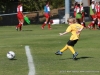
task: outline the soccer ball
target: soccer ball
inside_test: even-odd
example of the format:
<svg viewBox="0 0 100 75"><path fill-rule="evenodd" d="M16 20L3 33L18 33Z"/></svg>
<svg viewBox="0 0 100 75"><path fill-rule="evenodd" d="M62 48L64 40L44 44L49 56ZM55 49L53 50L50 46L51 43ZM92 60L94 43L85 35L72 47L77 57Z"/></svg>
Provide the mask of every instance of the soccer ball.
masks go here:
<svg viewBox="0 0 100 75"><path fill-rule="evenodd" d="M15 57L15 53L13 51L9 51L7 54L7 58L10 59L14 59Z"/></svg>

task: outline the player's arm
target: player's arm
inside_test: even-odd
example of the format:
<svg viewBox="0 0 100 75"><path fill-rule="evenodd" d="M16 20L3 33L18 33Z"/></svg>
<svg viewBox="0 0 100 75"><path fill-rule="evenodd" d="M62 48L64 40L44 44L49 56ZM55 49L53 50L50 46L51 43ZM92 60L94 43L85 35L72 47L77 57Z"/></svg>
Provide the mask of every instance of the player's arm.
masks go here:
<svg viewBox="0 0 100 75"><path fill-rule="evenodd" d="M50 8L51 7L47 6L47 10L50 16Z"/></svg>
<svg viewBox="0 0 100 75"><path fill-rule="evenodd" d="M47 7L49 15L52 16L53 16L50 10L50 7L49 6Z"/></svg>
<svg viewBox="0 0 100 75"><path fill-rule="evenodd" d="M78 31L82 32L80 31L82 31L84 27L82 25L81 27Z"/></svg>
<svg viewBox="0 0 100 75"><path fill-rule="evenodd" d="M23 7L21 5L20 10L21 13L24 17L23 12Z"/></svg>
<svg viewBox="0 0 100 75"><path fill-rule="evenodd" d="M71 27L69 26L66 30L65 32L61 33L59 33L60 35L61 36L66 34L70 32L71 32Z"/></svg>
<svg viewBox="0 0 100 75"><path fill-rule="evenodd" d="M77 34L80 34L84 27L82 25L81 27L77 32Z"/></svg>
<svg viewBox="0 0 100 75"><path fill-rule="evenodd" d="M95 14L95 7L93 3L92 6L92 10Z"/></svg>
<svg viewBox="0 0 100 75"><path fill-rule="evenodd" d="M62 32L64 33L60 33L59 32L60 36L67 34L69 32Z"/></svg>

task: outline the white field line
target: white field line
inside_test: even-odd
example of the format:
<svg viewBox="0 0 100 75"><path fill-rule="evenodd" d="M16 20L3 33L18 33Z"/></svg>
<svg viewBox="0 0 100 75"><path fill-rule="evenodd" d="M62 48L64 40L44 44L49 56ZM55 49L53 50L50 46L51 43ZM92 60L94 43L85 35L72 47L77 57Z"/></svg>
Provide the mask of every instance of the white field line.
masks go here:
<svg viewBox="0 0 100 75"><path fill-rule="evenodd" d="M35 75L35 66L34 65L32 56L30 50L29 46L25 46L25 49L28 62L29 70L29 71L28 75Z"/></svg>

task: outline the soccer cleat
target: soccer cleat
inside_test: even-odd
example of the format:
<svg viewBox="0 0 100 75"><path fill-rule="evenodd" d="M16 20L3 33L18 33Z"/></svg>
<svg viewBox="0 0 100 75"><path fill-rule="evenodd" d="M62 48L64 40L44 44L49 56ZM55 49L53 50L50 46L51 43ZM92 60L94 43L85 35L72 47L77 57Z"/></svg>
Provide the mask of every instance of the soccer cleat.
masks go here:
<svg viewBox="0 0 100 75"><path fill-rule="evenodd" d="M18 28L16 27L17 32L18 30Z"/></svg>
<svg viewBox="0 0 100 75"><path fill-rule="evenodd" d="M62 55L62 52L58 51L54 54L58 55Z"/></svg>
<svg viewBox="0 0 100 75"><path fill-rule="evenodd" d="M91 29L91 26L87 26L87 28Z"/></svg>
<svg viewBox="0 0 100 75"><path fill-rule="evenodd" d="M78 54L76 51L74 55L73 53L73 59L76 59L76 57Z"/></svg>
<svg viewBox="0 0 100 75"><path fill-rule="evenodd" d="M53 28L48 28L50 30Z"/></svg>
<svg viewBox="0 0 100 75"><path fill-rule="evenodd" d="M41 25L41 29L44 29L43 25L42 27Z"/></svg>

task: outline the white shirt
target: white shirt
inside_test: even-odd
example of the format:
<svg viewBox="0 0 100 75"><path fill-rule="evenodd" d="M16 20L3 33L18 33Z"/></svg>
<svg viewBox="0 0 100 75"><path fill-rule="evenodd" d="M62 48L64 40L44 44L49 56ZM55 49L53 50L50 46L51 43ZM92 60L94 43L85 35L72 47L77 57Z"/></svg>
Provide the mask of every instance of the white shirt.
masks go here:
<svg viewBox="0 0 100 75"><path fill-rule="evenodd" d="M23 10L22 6L20 4L17 8L17 12L22 12Z"/></svg>

